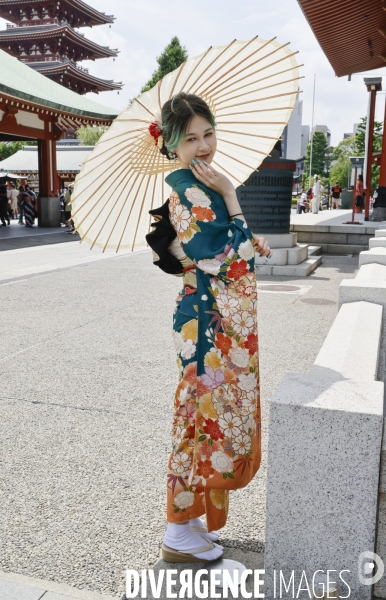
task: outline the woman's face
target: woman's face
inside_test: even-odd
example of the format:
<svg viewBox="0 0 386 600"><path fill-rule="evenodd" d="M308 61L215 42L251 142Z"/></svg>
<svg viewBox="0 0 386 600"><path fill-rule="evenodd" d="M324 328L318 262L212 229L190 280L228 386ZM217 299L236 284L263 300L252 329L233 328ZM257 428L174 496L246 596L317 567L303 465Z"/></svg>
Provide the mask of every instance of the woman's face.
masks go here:
<svg viewBox="0 0 386 600"><path fill-rule="evenodd" d="M192 163L192 159L197 159L211 163L215 153L217 145L216 135L214 129L208 120L201 116L195 116L188 126L187 130L176 149L176 153L181 164L181 168L188 168Z"/></svg>

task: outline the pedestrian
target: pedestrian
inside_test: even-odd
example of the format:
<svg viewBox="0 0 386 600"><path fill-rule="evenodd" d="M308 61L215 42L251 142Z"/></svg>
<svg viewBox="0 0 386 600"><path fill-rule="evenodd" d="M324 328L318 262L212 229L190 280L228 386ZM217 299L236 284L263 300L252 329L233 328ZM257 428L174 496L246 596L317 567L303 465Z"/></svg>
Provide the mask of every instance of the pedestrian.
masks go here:
<svg viewBox="0 0 386 600"><path fill-rule="evenodd" d="M305 213L309 206L307 199L307 194L303 188L301 194L299 201L298 199L298 214L302 214L303 211Z"/></svg>
<svg viewBox="0 0 386 600"><path fill-rule="evenodd" d="M33 196L27 191L26 191L24 186L19 186L19 207L23 209L24 213L25 221L25 227L33 227L35 218L35 202Z"/></svg>
<svg viewBox="0 0 386 600"><path fill-rule="evenodd" d="M11 197L10 199L11 193L11 181L8 180L6 183L7 195L8 202L7 209L8 220L9 222L12 216L11 203Z"/></svg>
<svg viewBox="0 0 386 600"><path fill-rule="evenodd" d="M339 207L339 202L341 197L342 189L340 186L338 181L336 181L335 184L332 189L332 209L338 209Z"/></svg>
<svg viewBox="0 0 386 600"><path fill-rule="evenodd" d="M37 197L35 193L32 189L31 189L29 185L25 185L25 191L32 197L35 202Z"/></svg>
<svg viewBox="0 0 386 600"><path fill-rule="evenodd" d="M10 196L10 202L13 218L13 219L17 219L18 217L18 206L17 202L18 196L18 191L17 191L14 183L11 183Z"/></svg>
<svg viewBox="0 0 386 600"><path fill-rule="evenodd" d="M166 176L166 183L172 188L166 205L157 210L170 218L177 247L174 252L184 265L183 288L178 296L173 321L173 336L178 357L180 380L176 391L172 432L172 452L168 461L167 508L167 527L162 546L163 559L174 562L214 561L222 554L223 548L215 543L219 536L217 531L226 524L229 501L229 491L245 487L251 480L259 468L261 457L261 430L258 367L257 308L256 280L254 263L255 250L267 258L272 254L264 237L255 241L242 213L234 188L229 180L212 166L217 143L214 117L204 100L192 94L178 93L162 107L162 125L152 122L150 134L157 139L161 136L160 152L170 160L179 160L180 168ZM200 519L206 514L206 524Z"/></svg>
<svg viewBox="0 0 386 600"><path fill-rule="evenodd" d="M65 210L64 214L65 218L65 222L69 230L67 233L73 233L75 230L74 224L71 218L72 205L71 202L71 197L73 189L73 185L74 184L70 183L64 197Z"/></svg>
<svg viewBox="0 0 386 600"><path fill-rule="evenodd" d="M312 206L312 213L315 214L319 212L320 208L321 197L322 187L317 175L315 175L314 178L314 183L312 191L313 191Z"/></svg>
<svg viewBox="0 0 386 600"><path fill-rule="evenodd" d="M364 196L363 175L362 174L358 175L357 180L355 184L355 192L354 190L355 198L355 203L354 212L357 213L362 213L362 212L364 205L364 199L363 194Z"/></svg>
<svg viewBox="0 0 386 600"><path fill-rule="evenodd" d="M6 226L6 220L8 223L9 226L10 224L10 220L8 212L8 203L7 188L5 183L1 182L0 185L0 218L2 225L2 226Z"/></svg>
<svg viewBox="0 0 386 600"><path fill-rule="evenodd" d="M60 204L60 208L61 216L60 221L61 225L65 226L65 213L64 215L65 208L64 199L67 188L62 188L61 191L59 198Z"/></svg>
<svg viewBox="0 0 386 600"><path fill-rule="evenodd" d="M23 194L25 194L25 191L24 186L20 185L18 189L18 198L17 200L19 212L19 217L18 224L23 226L24 222L24 203Z"/></svg>

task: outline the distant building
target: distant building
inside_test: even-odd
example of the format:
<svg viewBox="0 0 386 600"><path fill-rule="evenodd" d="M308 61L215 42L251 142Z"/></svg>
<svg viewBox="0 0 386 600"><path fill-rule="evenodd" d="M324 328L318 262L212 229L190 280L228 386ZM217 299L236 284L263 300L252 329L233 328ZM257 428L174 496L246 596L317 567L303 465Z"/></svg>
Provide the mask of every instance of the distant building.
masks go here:
<svg viewBox="0 0 386 600"><path fill-rule="evenodd" d="M358 123L354 123L353 128L353 132L351 133L344 133L344 135L343 139L347 139L347 138L352 136L356 134L359 125Z"/></svg>
<svg viewBox="0 0 386 600"><path fill-rule="evenodd" d="M312 131L312 135L315 131L322 131L325 135L327 140L328 148L331 144L331 133L327 125L315 125Z"/></svg>
<svg viewBox="0 0 386 600"><path fill-rule="evenodd" d="M302 115L303 101L299 101L299 95L297 95L295 106L291 114L288 124L284 129L282 137L282 154L283 158L295 160L301 156L301 146L302 124Z"/></svg>
<svg viewBox="0 0 386 600"><path fill-rule="evenodd" d="M307 147L309 143L310 139L310 126L308 125L302 125L301 136L301 152L300 156L304 157L306 155Z"/></svg>

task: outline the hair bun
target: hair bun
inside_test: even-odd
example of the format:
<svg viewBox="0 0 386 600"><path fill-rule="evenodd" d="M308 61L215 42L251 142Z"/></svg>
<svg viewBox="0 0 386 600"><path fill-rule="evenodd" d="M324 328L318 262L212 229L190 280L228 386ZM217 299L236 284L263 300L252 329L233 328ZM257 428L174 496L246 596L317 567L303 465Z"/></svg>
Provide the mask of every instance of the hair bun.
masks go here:
<svg viewBox="0 0 386 600"><path fill-rule="evenodd" d="M171 157L169 152L165 145L165 143L164 141L160 149L160 153L165 156L168 160L172 160L172 157Z"/></svg>

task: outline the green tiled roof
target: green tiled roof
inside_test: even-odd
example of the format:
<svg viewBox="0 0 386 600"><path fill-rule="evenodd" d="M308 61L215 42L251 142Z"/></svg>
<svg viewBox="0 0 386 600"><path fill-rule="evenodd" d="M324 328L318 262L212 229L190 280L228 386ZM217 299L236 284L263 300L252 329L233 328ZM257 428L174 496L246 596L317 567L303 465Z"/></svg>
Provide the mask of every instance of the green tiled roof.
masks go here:
<svg viewBox="0 0 386 600"><path fill-rule="evenodd" d="M115 119L119 112L115 109L104 106L72 91L44 76L0 49L0 92L28 101L40 104L51 109L68 112L74 115L99 119Z"/></svg>

